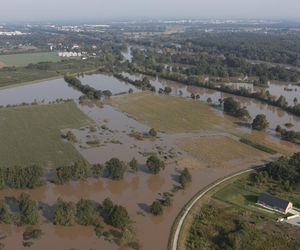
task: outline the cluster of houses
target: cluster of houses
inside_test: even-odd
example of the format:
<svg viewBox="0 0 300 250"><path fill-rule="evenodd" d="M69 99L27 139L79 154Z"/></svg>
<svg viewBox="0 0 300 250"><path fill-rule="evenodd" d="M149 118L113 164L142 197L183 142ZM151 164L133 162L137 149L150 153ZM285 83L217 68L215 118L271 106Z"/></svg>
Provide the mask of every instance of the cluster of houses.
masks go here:
<svg viewBox="0 0 300 250"><path fill-rule="evenodd" d="M0 36L12 36L27 35L31 33L24 33L20 31L0 31Z"/></svg>
<svg viewBox="0 0 300 250"><path fill-rule="evenodd" d="M73 57L81 57L84 55L80 52L59 52L58 55L60 57L68 57L66 58Z"/></svg>

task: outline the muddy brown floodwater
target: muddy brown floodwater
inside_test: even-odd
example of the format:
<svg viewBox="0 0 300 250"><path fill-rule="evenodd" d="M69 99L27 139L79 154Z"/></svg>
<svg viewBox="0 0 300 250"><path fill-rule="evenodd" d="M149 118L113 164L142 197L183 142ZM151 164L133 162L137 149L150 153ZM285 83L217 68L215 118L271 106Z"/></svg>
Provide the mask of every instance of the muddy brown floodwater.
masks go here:
<svg viewBox="0 0 300 250"><path fill-rule="evenodd" d="M91 163L103 163L113 157L117 157L127 162L134 157L140 162L140 171L136 174L127 172L123 181L112 181L105 178L95 179L90 179L84 182L72 182L68 184L59 186L49 183L33 190L0 190L0 199L7 197L18 197L22 191L26 191L44 207L51 206L55 203L58 197L68 201L76 202L82 198L90 199L101 202L108 196L116 203L125 206L134 222L138 239L144 250L166 250L168 239L173 222L184 205L201 189L220 178L261 163L268 158L254 160L250 165L237 160L235 167L227 168L222 167L208 168L200 165L190 169L193 177L193 183L184 191L180 190L174 193L173 205L166 209L162 216L155 217L149 213L149 205L164 192L171 192L178 185L179 171L187 166L178 165L179 160L192 158L174 144L177 139L192 138L200 135L191 133L175 134L159 133L157 139L145 138L139 141L128 134L134 133L145 134L151 129L108 105L104 105L103 108L78 105L78 107L95 121L93 128L85 127L78 130L72 130L79 141L75 146L82 155ZM45 233L40 239L36 240L30 249L44 250L61 249L119 249L118 245L114 242L97 238L92 227L75 226L71 227L62 227L52 225L49 220L49 213L41 214L41 220L38 226ZM58 98L71 98L76 101L81 94L67 85L62 79L42 83L18 87L11 89L0 90L0 105L17 104L24 102L41 101L52 101ZM251 114L265 112L273 119L272 125L286 123L290 118L299 129L300 123L296 118L269 106L245 98L241 98L242 103L247 106ZM201 101L211 97L215 103L221 97L227 96L219 92L185 86L152 78L152 82L157 88L168 85L172 87L174 95L178 95L181 90L184 97L189 97L191 92L201 94ZM132 86L123 83L110 76L94 75L81 78L83 83L101 89L109 89L114 93L126 91ZM0 232L7 237L0 241L5 244L7 249L22 249L22 234L25 228L23 227L0 225ZM155 152L165 159L167 164L166 169L158 175L149 174L145 166L146 158L150 152ZM98 145L91 146L88 141L99 141Z"/></svg>
<svg viewBox="0 0 300 250"><path fill-rule="evenodd" d="M191 170L194 180L191 186L185 191L180 191L175 193L173 205L165 211L164 215L156 217L149 214L149 205L156 199L160 197L159 193L172 190L173 186L178 184L178 167L174 164L169 164L165 170L160 174L156 176L150 174L143 169L137 175L128 173L123 181L111 181L106 179L94 180L83 182L72 183L61 186L56 186L51 184L32 190L26 190L33 198L49 205L53 205L59 196L68 201L77 201L81 198L86 198L101 202L107 197L110 197L113 201L126 207L131 217L135 222L137 237L143 249L167 249L168 239L172 224L180 210L198 191L207 185L221 177L245 168L250 166L239 166L229 169L211 169L207 168L196 170ZM72 248L77 249L118 249L118 246L113 242L109 242L96 237L92 227L84 227L80 226L70 227L61 227L55 226L46 221L38 226L45 234L41 239L35 241L31 249L68 249ZM21 249L23 227L9 226L1 226L1 231L7 235L7 238L2 241L6 246L7 249ZM0 193L0 198L9 197L18 197L22 191L12 190L2 190Z"/></svg>

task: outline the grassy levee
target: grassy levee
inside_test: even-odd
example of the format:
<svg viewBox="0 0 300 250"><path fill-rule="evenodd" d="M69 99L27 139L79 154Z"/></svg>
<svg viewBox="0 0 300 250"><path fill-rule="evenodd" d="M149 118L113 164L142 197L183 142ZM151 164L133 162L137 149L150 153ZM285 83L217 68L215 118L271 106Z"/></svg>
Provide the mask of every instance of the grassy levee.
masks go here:
<svg viewBox="0 0 300 250"><path fill-rule="evenodd" d="M245 174L242 173L246 171L244 170L234 174L230 175L224 177L219 179L212 183L208 186L202 189L183 207L173 223L169 237L168 244L168 250L172 250L173 248L173 242L175 231L178 225L179 221L187 209L195 200L200 195L204 192L206 192L203 197L200 198L194 205L187 215L182 225L182 227L179 234L178 245L179 247L176 249L185 249L181 247L182 245L183 240L183 235L187 233L187 229L189 226L189 224L192 220L193 215L197 209L199 209L205 200L206 200L218 191L229 184L233 182L239 178L243 175L246 175L250 172L246 172ZM227 181L225 181L216 186L214 185L223 180ZM230 177L231 175L236 175L236 174L239 175L231 178ZM225 179L229 178L228 180ZM248 170L251 171L251 169Z"/></svg>
<svg viewBox="0 0 300 250"><path fill-rule="evenodd" d="M69 128L78 128L86 124L90 123L90 119L78 109L74 102L67 102L69 103L46 105L20 106L12 108L4 108L0 109L0 152L1 166L5 167L9 167L14 165L25 166L35 163L39 164L44 167L57 166L61 164L69 164L82 158L75 148L70 143L64 142L61 138L61 130Z"/></svg>
<svg viewBox="0 0 300 250"><path fill-rule="evenodd" d="M35 64L41 62L56 62L60 61L60 57L58 56L56 52L39 52L35 53L24 53L18 54L0 55L0 61L4 63L6 66L10 66L21 67L26 66L29 64Z"/></svg>
<svg viewBox="0 0 300 250"><path fill-rule="evenodd" d="M215 129L219 126L227 126L232 123L227 118L217 114L208 104L178 97L166 96L159 96L149 92L144 92L125 96L117 97L111 101L112 105L116 107L122 111L127 113L134 118L139 121L162 132L180 133L211 129Z"/></svg>

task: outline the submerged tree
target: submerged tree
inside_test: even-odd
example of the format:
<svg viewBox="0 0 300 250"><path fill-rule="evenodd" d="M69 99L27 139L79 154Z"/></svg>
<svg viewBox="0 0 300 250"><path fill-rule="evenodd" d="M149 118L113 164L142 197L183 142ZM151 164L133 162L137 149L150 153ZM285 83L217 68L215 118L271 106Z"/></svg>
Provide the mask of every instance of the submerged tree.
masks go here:
<svg viewBox="0 0 300 250"><path fill-rule="evenodd" d="M157 136L157 133L155 129L153 128L151 128L148 133L149 133L150 136L155 137Z"/></svg>
<svg viewBox="0 0 300 250"><path fill-rule="evenodd" d="M9 224L11 221L11 216L8 210L7 206L4 201L5 200L1 200L0 203L0 223L7 224Z"/></svg>
<svg viewBox="0 0 300 250"><path fill-rule="evenodd" d="M108 223L113 226L120 229L124 229L127 227L131 224L131 221L127 211L125 207L118 205L114 205L109 215L108 216Z"/></svg>
<svg viewBox="0 0 300 250"><path fill-rule="evenodd" d="M77 220L78 224L86 226L89 225L97 225L99 222L100 217L96 210L95 203L95 202L86 199L82 199L76 204L77 216Z"/></svg>
<svg viewBox="0 0 300 250"><path fill-rule="evenodd" d="M156 155L151 155L147 160L146 164L150 172L154 174L158 174L159 172L165 168L165 165L163 161L159 159Z"/></svg>
<svg viewBox="0 0 300 250"><path fill-rule="evenodd" d="M126 171L126 167L124 163L122 162L117 158L112 158L112 159L106 162L106 168L108 172L108 177L114 180L122 180Z"/></svg>
<svg viewBox="0 0 300 250"><path fill-rule="evenodd" d="M137 172L138 170L138 162L134 157L129 163L129 165L131 169L133 172Z"/></svg>
<svg viewBox="0 0 300 250"><path fill-rule="evenodd" d="M38 213L38 209L37 204L35 201L31 200L30 195L26 193L22 193L20 196L19 200L20 218L22 224L34 225L38 223L38 217L39 217Z"/></svg>
<svg viewBox="0 0 300 250"><path fill-rule="evenodd" d="M150 211L152 214L157 216L158 215L162 215L163 213L163 206L160 201L155 201L151 204L150 209Z"/></svg>
<svg viewBox="0 0 300 250"><path fill-rule="evenodd" d="M260 114L256 116L252 123L252 129L260 131L265 130L267 127L268 129L269 124L267 120L265 115L264 114Z"/></svg>
<svg viewBox="0 0 300 250"><path fill-rule="evenodd" d="M55 225L70 226L74 225L76 221L76 207L75 203L71 202L66 202L64 201L60 198L58 198L55 211L54 214L54 220L53 222Z"/></svg>
<svg viewBox="0 0 300 250"><path fill-rule="evenodd" d="M192 177L188 169L186 167L181 173L179 178L179 182L180 182L182 188L185 189L188 184L192 181Z"/></svg>

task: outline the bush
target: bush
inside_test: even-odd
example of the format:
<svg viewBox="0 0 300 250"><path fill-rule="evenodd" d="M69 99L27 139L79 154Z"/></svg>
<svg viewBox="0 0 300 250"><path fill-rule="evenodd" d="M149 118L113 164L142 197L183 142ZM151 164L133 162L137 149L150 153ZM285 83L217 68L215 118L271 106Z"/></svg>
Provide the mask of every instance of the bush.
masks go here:
<svg viewBox="0 0 300 250"><path fill-rule="evenodd" d="M77 220L78 224L86 226L89 225L97 225L99 222L100 218L95 208L95 206L94 202L86 199L82 199L76 204L77 216Z"/></svg>
<svg viewBox="0 0 300 250"><path fill-rule="evenodd" d="M23 240L31 240L31 239L35 240L40 238L43 234L42 230L41 229L27 228L26 229L23 234Z"/></svg>
<svg viewBox="0 0 300 250"><path fill-rule="evenodd" d="M68 182L72 180L86 180L88 177L90 173L90 170L88 166L85 162L81 161L83 162L76 162L72 165L66 166L62 166L58 167L55 169L54 182L57 184L63 184Z"/></svg>
<svg viewBox="0 0 300 250"><path fill-rule="evenodd" d="M133 172L137 172L138 170L138 162L134 157L129 163L129 165L131 169Z"/></svg>
<svg viewBox="0 0 300 250"><path fill-rule="evenodd" d="M76 218L76 205L72 202L65 202L61 199L59 198L57 201L56 208L54 214L54 224L57 225L68 226L72 226L75 224Z"/></svg>
<svg viewBox="0 0 300 250"><path fill-rule="evenodd" d="M5 203L4 200L1 200L0 203L0 222L4 224L9 224L11 221L11 216Z"/></svg>
<svg viewBox="0 0 300 250"><path fill-rule="evenodd" d="M147 160L146 164L150 172L154 174L158 174L161 170L165 169L165 165L163 161L159 159L156 155L151 155Z"/></svg>
<svg viewBox="0 0 300 250"><path fill-rule="evenodd" d="M103 215L104 215L108 216L111 212L114 206L114 205L110 198L106 198L102 203L101 210Z"/></svg>
<svg viewBox="0 0 300 250"><path fill-rule="evenodd" d="M111 211L108 217L108 223L113 226L120 229L124 229L130 225L131 223L131 221L127 211L123 206L115 205Z"/></svg>
<svg viewBox="0 0 300 250"><path fill-rule="evenodd" d="M27 188L31 189L41 185L42 183L43 169L39 166L37 165L33 165L28 167L24 167L16 166L8 168L0 168L0 187L6 187L19 189L23 189Z"/></svg>
<svg viewBox="0 0 300 250"><path fill-rule="evenodd" d="M23 224L34 225L38 223L38 219L39 215L38 212L38 208L36 202L30 199L30 195L25 193L22 193L20 196L19 200L20 218L21 224Z"/></svg>
<svg viewBox="0 0 300 250"><path fill-rule="evenodd" d="M155 201L151 204L150 208L150 212L154 215L156 216L164 214L163 213L163 207L160 201Z"/></svg>
<svg viewBox="0 0 300 250"><path fill-rule="evenodd" d="M153 128L151 128L148 133L150 133L148 134L152 137L156 137L157 135L157 133L155 129Z"/></svg>
<svg viewBox="0 0 300 250"><path fill-rule="evenodd" d="M179 176L179 181L181 185L181 186L184 190L188 184L191 183L192 179L192 177L188 169L186 167L181 173L180 178Z"/></svg>
<svg viewBox="0 0 300 250"><path fill-rule="evenodd" d="M123 179L126 169L126 167L124 163L122 162L117 158L112 158L112 159L106 162L106 168L108 172L108 177L114 180L119 180Z"/></svg>
<svg viewBox="0 0 300 250"><path fill-rule="evenodd" d="M252 129L260 131L264 130L268 128L269 124L267 120L265 115L264 114L260 114L256 116L252 123Z"/></svg>

